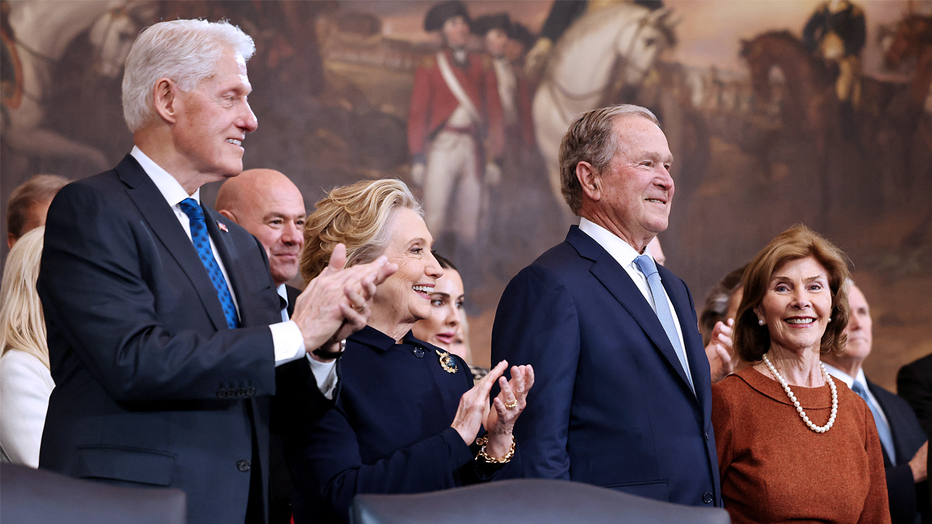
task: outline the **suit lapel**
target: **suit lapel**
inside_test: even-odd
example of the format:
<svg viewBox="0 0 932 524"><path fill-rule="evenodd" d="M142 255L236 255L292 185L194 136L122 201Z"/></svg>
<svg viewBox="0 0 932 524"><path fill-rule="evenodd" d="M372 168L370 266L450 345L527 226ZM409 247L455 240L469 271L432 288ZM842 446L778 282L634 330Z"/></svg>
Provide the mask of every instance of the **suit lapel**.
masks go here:
<svg viewBox="0 0 932 524"><path fill-rule="evenodd" d="M662 356L675 371L683 382L683 387L689 390L688 380L671 343L659 319L636 285L617 261L594 240L574 225L567 237L567 241L575 248L580 255L595 262L590 271L641 327ZM682 316L679 308L676 315Z"/></svg>
<svg viewBox="0 0 932 524"><path fill-rule="evenodd" d="M159 190L138 163L128 154L116 169L118 176L128 186L127 193L139 210L146 224L187 276L217 330L226 327L226 320L216 292L192 242L185 232L172 209L167 203Z"/></svg>

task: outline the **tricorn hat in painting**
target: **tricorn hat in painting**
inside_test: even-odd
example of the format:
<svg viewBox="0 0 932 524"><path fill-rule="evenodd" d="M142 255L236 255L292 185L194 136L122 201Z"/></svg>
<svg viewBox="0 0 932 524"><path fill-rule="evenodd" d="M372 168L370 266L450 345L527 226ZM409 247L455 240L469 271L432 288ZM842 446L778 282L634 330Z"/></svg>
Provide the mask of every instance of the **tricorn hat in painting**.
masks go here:
<svg viewBox="0 0 932 524"><path fill-rule="evenodd" d="M472 23L466 7L462 1L456 0L450 0L433 6L426 14L423 28L427 31L433 31L441 29L446 21L450 18L457 16L461 16L465 19L467 23Z"/></svg>

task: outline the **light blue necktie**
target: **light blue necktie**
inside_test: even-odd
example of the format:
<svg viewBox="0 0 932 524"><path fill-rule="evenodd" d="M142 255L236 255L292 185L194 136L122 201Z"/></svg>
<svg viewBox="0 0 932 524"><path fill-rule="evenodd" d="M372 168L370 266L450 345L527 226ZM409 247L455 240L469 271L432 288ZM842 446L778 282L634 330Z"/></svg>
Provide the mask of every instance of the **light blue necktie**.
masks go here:
<svg viewBox="0 0 932 524"><path fill-rule="evenodd" d="M892 465L896 466L896 458L895 449L893 445L892 436L889 426L882 416L878 406L871 400L862 384L854 380L851 389L863 399L867 404L872 413L880 440L890 459Z"/></svg>
<svg viewBox="0 0 932 524"><path fill-rule="evenodd" d="M181 209L189 218L192 241L216 291L225 315L227 324L230 329L238 328L238 319L236 309L226 281L212 252L204 215L201 207L193 198L187 198L180 202Z"/></svg>
<svg viewBox="0 0 932 524"><path fill-rule="evenodd" d="M688 380L691 390L695 391L685 352L682 346L675 326L675 322L669 307L664 289L657 269L653 259L646 255L638 255L635 260L635 264L646 277L655 307L655 311L673 347Z"/></svg>

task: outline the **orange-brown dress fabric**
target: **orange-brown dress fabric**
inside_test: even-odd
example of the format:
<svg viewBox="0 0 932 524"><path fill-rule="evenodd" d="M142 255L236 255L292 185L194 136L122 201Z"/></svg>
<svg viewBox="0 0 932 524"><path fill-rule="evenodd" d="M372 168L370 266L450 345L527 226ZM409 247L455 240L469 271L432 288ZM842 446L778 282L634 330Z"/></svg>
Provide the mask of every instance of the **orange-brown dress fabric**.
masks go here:
<svg viewBox="0 0 932 524"><path fill-rule="evenodd" d="M715 432L724 504L734 523L773 523L793 521L837 523L889 523L890 519L881 446L871 412L864 401L839 381L835 381L838 394L838 412L833 427L824 433L816 433L807 427L778 382L752 368L746 368L712 385L713 401L712 420ZM811 421L820 426L828 422L831 411L831 391L827 384L820 388L790 387Z"/></svg>

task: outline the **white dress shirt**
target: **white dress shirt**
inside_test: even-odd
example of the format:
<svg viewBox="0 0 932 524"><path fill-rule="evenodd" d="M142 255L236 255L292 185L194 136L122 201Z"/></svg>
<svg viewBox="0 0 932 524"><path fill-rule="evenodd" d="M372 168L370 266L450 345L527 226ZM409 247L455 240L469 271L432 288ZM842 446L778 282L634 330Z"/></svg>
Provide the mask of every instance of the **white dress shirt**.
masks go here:
<svg viewBox="0 0 932 524"><path fill-rule="evenodd" d="M579 228L593 239L610 254L627 273L651 307L656 313L656 307L646 277L634 262L639 253L623 240L606 229L584 218L580 218ZM673 318L680 345L685 350L685 343L677 312L664 288L664 297L667 301ZM691 378L691 373L687 365L686 374ZM645 253L653 258L646 248Z"/></svg>
<svg viewBox="0 0 932 524"><path fill-rule="evenodd" d="M130 152L156 186L171 208L187 235L191 240L190 220L181 208L180 203L187 198L192 198L200 204L199 187L192 195L188 195L177 179L158 165L136 146ZM295 322L289 320L269 326L272 335L276 367L307 355L302 333ZM336 383L335 361L321 363L307 356L321 392L331 399ZM229 283L230 279L222 259L219 255L213 238L209 238L211 249L225 279ZM239 312L239 306L232 284L228 286L234 304Z"/></svg>

